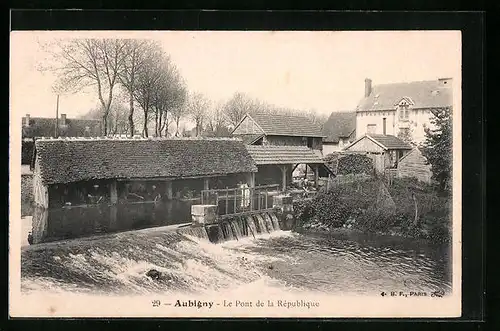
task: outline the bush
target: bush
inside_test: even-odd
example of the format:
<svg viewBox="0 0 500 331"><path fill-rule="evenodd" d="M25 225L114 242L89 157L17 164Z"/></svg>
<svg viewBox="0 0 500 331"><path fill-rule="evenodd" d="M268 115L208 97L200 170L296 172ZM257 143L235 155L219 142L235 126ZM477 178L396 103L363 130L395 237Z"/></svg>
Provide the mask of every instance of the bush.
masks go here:
<svg viewBox="0 0 500 331"><path fill-rule="evenodd" d="M424 237L436 242L445 242L451 239L451 220L450 216L451 200L447 197L440 196L432 186L409 179L395 180L392 186L388 187L388 191L396 206L396 210L387 208L379 200L381 180L376 179L346 183L332 187L329 192L321 191L311 200L294 201L294 208L295 215L299 226L314 226L317 222L320 227L332 228L345 226L367 232L397 233L410 237ZM418 209L418 221L415 225L415 204L412 196L416 196Z"/></svg>
<svg viewBox="0 0 500 331"><path fill-rule="evenodd" d="M338 159L338 163L337 174L341 175L352 174L360 174L362 173L369 174L373 173L373 163L372 159L364 155L358 154L349 154Z"/></svg>
<svg viewBox="0 0 500 331"><path fill-rule="evenodd" d="M312 200L308 199L303 199L305 200L298 200L293 202L293 211L297 226L301 227L302 226L310 221L314 215L314 211L312 207Z"/></svg>
<svg viewBox="0 0 500 331"><path fill-rule="evenodd" d="M338 191L332 191L325 193L320 193L314 198L313 203L314 212L316 217L319 222L327 226L332 227L341 227L347 220L351 214L352 208L346 199L341 199Z"/></svg>

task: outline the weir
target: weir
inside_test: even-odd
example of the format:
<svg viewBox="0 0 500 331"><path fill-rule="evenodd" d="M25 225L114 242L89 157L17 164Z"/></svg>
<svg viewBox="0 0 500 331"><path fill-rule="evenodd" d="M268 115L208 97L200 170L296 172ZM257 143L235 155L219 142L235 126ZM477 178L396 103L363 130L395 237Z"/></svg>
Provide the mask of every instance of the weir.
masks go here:
<svg viewBox="0 0 500 331"><path fill-rule="evenodd" d="M184 235L191 236L207 240L213 243L219 243L234 240L240 240L247 237L256 238L262 234L267 234L281 230L277 216L275 212L257 212L253 215L237 216L222 219L218 222L211 224L184 227L177 229L177 233Z"/></svg>
<svg viewBox="0 0 500 331"><path fill-rule="evenodd" d="M281 230L290 230L293 226L289 221L293 215L293 200L291 196L281 194L277 185L265 185L265 186L207 190L202 191L201 205L192 205L191 209L192 219L192 226L188 229L177 229L183 234L193 236L208 240L213 243L234 240L239 240L246 237L251 237L255 238L259 235Z"/></svg>

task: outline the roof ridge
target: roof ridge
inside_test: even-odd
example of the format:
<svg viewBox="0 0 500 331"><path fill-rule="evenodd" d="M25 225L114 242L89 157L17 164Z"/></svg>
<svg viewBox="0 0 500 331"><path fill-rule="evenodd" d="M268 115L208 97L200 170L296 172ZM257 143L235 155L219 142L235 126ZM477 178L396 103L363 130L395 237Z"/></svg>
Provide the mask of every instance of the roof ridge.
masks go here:
<svg viewBox="0 0 500 331"><path fill-rule="evenodd" d="M437 79L433 80L423 80L404 82L398 82L384 83L373 85L373 87L384 86L397 85L401 85L405 84L406 85L420 83L437 83L440 81Z"/></svg>
<svg viewBox="0 0 500 331"><path fill-rule="evenodd" d="M292 117L305 118L309 119L308 117L304 115L292 114L292 115L280 113L275 113L259 112L255 112L248 115L253 116L251 115L256 114L260 115L260 114L264 115L277 116Z"/></svg>
<svg viewBox="0 0 500 331"><path fill-rule="evenodd" d="M223 141L238 141L242 139L234 137L60 137L56 138L52 137L42 137L35 141L102 141L165 141Z"/></svg>

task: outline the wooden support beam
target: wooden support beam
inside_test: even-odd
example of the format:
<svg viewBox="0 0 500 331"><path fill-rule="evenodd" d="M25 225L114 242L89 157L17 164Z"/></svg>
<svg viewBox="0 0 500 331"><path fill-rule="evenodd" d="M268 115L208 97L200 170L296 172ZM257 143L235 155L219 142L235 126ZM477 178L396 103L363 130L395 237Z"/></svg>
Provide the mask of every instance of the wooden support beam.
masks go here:
<svg viewBox="0 0 500 331"><path fill-rule="evenodd" d="M116 204L118 201L117 186L117 182L114 180L113 180L110 185L110 199L112 204Z"/></svg>
<svg viewBox="0 0 500 331"><path fill-rule="evenodd" d="M314 168L314 174L315 188L318 189L319 187L319 165L315 165Z"/></svg>
<svg viewBox="0 0 500 331"><path fill-rule="evenodd" d="M209 178L204 178L204 190L209 190Z"/></svg>
<svg viewBox="0 0 500 331"><path fill-rule="evenodd" d="M167 181L166 184L166 195L168 200L172 200L173 198L172 181Z"/></svg>
<svg viewBox="0 0 500 331"><path fill-rule="evenodd" d="M255 172L254 174L253 172L248 174L248 186L252 188L255 187Z"/></svg>
<svg viewBox="0 0 500 331"><path fill-rule="evenodd" d="M287 165L284 165L280 167L282 174L282 190L285 191L286 191L287 183Z"/></svg>

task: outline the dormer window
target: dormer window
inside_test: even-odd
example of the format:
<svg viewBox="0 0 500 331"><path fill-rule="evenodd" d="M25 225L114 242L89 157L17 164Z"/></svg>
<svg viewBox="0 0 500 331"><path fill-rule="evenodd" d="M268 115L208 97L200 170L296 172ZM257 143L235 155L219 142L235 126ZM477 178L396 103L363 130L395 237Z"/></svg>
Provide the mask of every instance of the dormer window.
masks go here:
<svg viewBox="0 0 500 331"><path fill-rule="evenodd" d="M399 120L402 121L408 121L409 119L409 106L407 105L400 105L399 108Z"/></svg>
<svg viewBox="0 0 500 331"><path fill-rule="evenodd" d="M397 104L397 108L399 116L398 116L400 121L409 121L409 111L410 107L414 104L412 100L410 98L406 97L402 99L401 99L399 103Z"/></svg>

